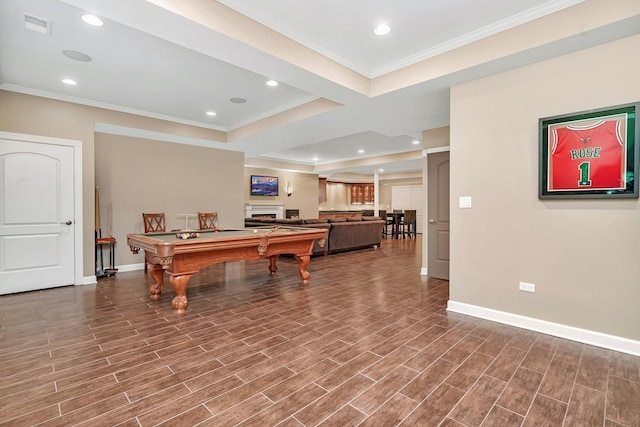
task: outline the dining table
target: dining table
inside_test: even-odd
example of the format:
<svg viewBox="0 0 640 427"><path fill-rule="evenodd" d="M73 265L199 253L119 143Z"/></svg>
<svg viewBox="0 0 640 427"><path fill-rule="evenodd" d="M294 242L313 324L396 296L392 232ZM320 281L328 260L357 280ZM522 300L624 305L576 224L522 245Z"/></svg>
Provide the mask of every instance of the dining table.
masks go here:
<svg viewBox="0 0 640 427"><path fill-rule="evenodd" d="M392 232L391 234L392 238L399 238L400 232L400 222L403 217L404 217L404 213L400 211L401 212L387 212L387 218L392 220Z"/></svg>

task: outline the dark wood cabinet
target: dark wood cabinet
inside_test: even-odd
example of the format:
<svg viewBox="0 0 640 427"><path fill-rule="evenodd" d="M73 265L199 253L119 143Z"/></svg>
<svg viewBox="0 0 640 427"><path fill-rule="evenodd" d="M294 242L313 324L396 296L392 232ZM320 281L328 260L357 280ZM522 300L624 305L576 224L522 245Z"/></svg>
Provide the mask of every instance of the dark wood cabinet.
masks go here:
<svg viewBox="0 0 640 427"><path fill-rule="evenodd" d="M327 185L327 179L325 178L319 178L319 202L322 203L327 202L327 193L326 189Z"/></svg>
<svg viewBox="0 0 640 427"><path fill-rule="evenodd" d="M374 184L351 184L351 204L374 204Z"/></svg>

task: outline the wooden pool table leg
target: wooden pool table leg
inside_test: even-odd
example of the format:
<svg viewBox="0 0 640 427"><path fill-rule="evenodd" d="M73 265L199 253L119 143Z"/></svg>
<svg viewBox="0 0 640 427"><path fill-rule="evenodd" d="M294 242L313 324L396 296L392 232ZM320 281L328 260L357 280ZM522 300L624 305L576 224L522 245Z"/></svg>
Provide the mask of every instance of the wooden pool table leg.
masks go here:
<svg viewBox="0 0 640 427"><path fill-rule="evenodd" d="M186 291L188 283L191 277L191 274L187 274L185 275L170 275L170 282L175 293L175 297L172 299L173 313L184 313L187 306L187 300Z"/></svg>
<svg viewBox="0 0 640 427"><path fill-rule="evenodd" d="M156 265L154 264L150 270L150 274L154 280L155 283L150 286L150 300L157 300L160 298L163 287L163 279L164 271L161 265Z"/></svg>
<svg viewBox="0 0 640 427"><path fill-rule="evenodd" d="M278 255L274 255L269 257L270 265L269 264L269 269L271 276L275 276L278 269L277 265Z"/></svg>
<svg viewBox="0 0 640 427"><path fill-rule="evenodd" d="M299 264L299 273L301 278L303 282L307 282L310 278L310 274L307 270L307 266L309 265L310 261L310 255L305 255L303 256L295 256L298 260Z"/></svg>

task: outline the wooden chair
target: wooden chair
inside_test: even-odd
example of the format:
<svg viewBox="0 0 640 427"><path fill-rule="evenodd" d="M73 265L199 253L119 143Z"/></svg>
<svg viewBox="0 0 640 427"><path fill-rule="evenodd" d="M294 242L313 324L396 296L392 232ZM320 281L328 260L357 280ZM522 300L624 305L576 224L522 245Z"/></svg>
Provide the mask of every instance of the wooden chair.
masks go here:
<svg viewBox="0 0 640 427"><path fill-rule="evenodd" d="M143 213L144 233L157 232L166 232L165 219L165 213Z"/></svg>
<svg viewBox="0 0 640 427"><path fill-rule="evenodd" d="M217 212L198 212L199 225L199 229L204 230L217 230L217 219L218 217Z"/></svg>
<svg viewBox="0 0 640 427"><path fill-rule="evenodd" d="M385 237L389 234L388 231L388 227L394 223L388 219L390 218L387 218L387 211L385 210L379 210L378 216L383 220L385 221L385 224L382 232L382 236Z"/></svg>
<svg viewBox="0 0 640 427"><path fill-rule="evenodd" d="M165 216L164 212L161 213L142 213L143 218L144 230L145 234L152 232L166 232L165 220ZM145 259L144 267L144 271L147 272L147 264Z"/></svg>
<svg viewBox="0 0 640 427"><path fill-rule="evenodd" d="M417 235L416 227L417 225L416 210L405 210L404 215L400 223L402 235L404 239L405 233L409 238L414 237L414 239Z"/></svg>

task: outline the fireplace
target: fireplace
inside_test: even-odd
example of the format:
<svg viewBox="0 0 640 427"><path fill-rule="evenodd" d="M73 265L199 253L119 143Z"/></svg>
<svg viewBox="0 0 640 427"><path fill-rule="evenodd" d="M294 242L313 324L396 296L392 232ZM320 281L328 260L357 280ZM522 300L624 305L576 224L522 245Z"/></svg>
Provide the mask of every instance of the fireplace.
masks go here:
<svg viewBox="0 0 640 427"><path fill-rule="evenodd" d="M264 217L269 217L279 219L284 219L284 205L267 205L249 204L245 204L245 218Z"/></svg>
<svg viewBox="0 0 640 427"><path fill-rule="evenodd" d="M252 218L268 218L277 219L276 214L264 214L252 213Z"/></svg>

